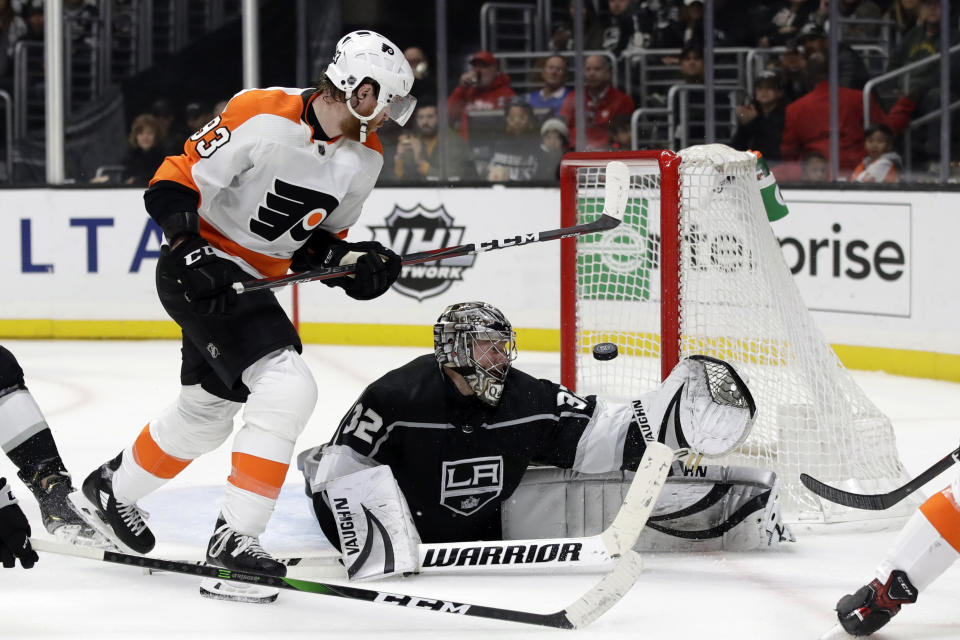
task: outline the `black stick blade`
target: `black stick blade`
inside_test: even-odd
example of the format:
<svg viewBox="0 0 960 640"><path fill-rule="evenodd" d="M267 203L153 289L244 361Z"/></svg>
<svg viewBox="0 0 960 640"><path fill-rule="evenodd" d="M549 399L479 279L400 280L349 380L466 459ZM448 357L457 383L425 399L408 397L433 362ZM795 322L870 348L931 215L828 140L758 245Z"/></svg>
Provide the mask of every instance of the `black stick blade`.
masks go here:
<svg viewBox="0 0 960 640"><path fill-rule="evenodd" d="M800 477L802 483L807 489L829 501L845 506L865 510L883 510L888 508L899 501L900 497L889 494L881 494L867 495L848 492L841 490L821 482L803 472Z"/></svg>

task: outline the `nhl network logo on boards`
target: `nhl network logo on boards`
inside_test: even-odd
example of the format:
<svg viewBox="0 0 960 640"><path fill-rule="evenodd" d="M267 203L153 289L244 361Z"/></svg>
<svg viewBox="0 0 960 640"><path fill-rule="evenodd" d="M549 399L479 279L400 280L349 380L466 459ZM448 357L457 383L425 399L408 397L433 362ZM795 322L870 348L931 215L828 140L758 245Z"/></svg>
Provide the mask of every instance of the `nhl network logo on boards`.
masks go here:
<svg viewBox="0 0 960 640"><path fill-rule="evenodd" d="M385 226L370 226L375 239L401 256L411 253L433 250L462 244L465 227L454 225L454 219L446 211L443 204L433 210L418 204L409 210L396 205L385 220ZM449 289L453 282L462 280L464 271L474 265L475 256L469 255L422 264L404 266L398 279L392 287L397 292L421 301L439 295Z"/></svg>

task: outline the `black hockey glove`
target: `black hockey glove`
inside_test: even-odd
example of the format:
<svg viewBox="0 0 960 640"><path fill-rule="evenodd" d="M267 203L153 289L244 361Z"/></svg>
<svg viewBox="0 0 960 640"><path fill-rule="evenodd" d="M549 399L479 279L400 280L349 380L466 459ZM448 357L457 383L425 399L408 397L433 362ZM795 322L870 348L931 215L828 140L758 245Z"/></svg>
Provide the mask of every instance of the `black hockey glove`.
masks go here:
<svg viewBox="0 0 960 640"><path fill-rule="evenodd" d="M200 315L222 316L227 314L235 302L237 294L232 287L236 273L233 263L216 255L210 245L199 235L186 235L172 250L167 245L162 248L157 269L161 275L177 282L180 286L191 310Z"/></svg>
<svg viewBox="0 0 960 640"><path fill-rule="evenodd" d="M354 275L324 281L329 287L338 286L343 288L350 297L359 300L368 300L378 297L387 291L400 275L402 264L401 257L375 240L362 242L337 244L329 249L322 263L323 267L337 267L350 252L362 253L356 260L356 271Z"/></svg>
<svg viewBox="0 0 960 640"><path fill-rule="evenodd" d="M38 556L31 546L29 540L31 529L24 514L19 507L5 478L0 478L0 562L4 568L13 568L18 558L25 569L32 568L38 560Z"/></svg>
<svg viewBox="0 0 960 640"><path fill-rule="evenodd" d="M884 585L875 579L869 584L862 587L854 594L845 596L839 600L836 609L839 621L847 633L854 636L868 636L882 627L895 615L900 611L902 605L916 602L919 592L910 582L906 573L900 570L893 570Z"/></svg>

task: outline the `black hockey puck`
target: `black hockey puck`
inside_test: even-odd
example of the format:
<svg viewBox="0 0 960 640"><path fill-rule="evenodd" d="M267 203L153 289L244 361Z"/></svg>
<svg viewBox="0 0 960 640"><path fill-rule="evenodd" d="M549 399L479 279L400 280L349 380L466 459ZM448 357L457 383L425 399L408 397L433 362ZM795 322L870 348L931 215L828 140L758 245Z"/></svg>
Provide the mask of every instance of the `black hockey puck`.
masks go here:
<svg viewBox="0 0 960 640"><path fill-rule="evenodd" d="M618 355L618 348L616 344L607 342L597 344L593 347L592 352L594 359L603 361L615 359Z"/></svg>

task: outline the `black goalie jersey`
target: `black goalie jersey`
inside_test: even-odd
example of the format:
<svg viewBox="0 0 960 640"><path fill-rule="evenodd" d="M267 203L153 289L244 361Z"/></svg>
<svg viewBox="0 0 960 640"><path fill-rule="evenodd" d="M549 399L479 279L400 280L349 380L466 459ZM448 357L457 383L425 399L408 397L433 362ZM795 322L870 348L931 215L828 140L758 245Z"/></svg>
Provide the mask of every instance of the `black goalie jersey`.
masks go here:
<svg viewBox="0 0 960 640"><path fill-rule="evenodd" d="M643 439L629 405L609 405L591 396L581 398L552 381L534 378L513 368L509 371L498 407L493 407L459 393L431 355L424 355L372 382L342 420L330 445L342 445L378 464L389 465L405 497L423 542L501 539L501 503L513 494L529 464L550 465L590 473L636 468L644 450ZM321 495L313 495L314 506L325 534L335 545L338 539L332 516Z"/></svg>

